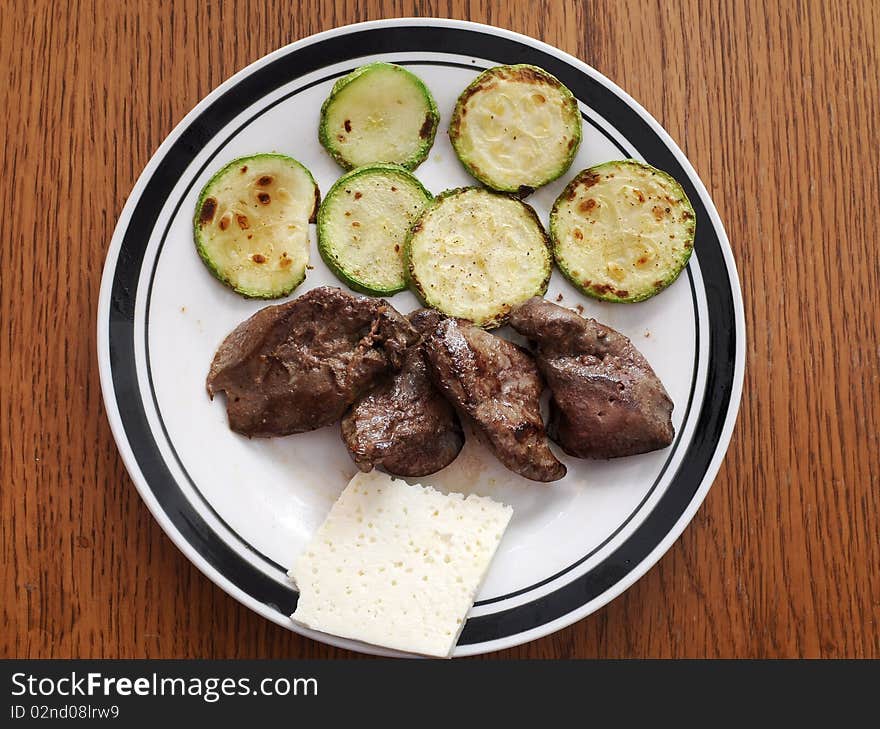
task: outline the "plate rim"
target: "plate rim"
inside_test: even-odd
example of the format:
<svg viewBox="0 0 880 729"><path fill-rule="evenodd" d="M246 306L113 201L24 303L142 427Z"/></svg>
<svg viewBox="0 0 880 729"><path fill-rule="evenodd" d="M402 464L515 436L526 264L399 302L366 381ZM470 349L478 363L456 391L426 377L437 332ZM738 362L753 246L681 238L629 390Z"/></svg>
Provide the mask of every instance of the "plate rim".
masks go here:
<svg viewBox="0 0 880 729"><path fill-rule="evenodd" d="M684 511L652 550L620 580L592 600L552 621L513 635L457 647L455 656L472 655L516 646L558 631L596 611L624 592L653 567L678 539L699 509L714 481L729 447L741 403L745 366L746 328L739 275L727 235L711 196L685 154L655 118L623 89L587 63L556 47L526 35L487 24L451 19L406 17L377 20L341 26L299 39L257 59L227 79L202 98L171 130L153 154L136 181L119 216L107 253L102 275L97 314L97 352L102 395L111 431L127 471L151 513L171 540L200 571L239 602L275 623L308 637L333 646L387 656L400 656L405 654L310 630L297 625L235 585L221 572L208 562L178 530L159 503L138 465L128 440L117 405L109 353L109 328L111 291L124 233L146 185L164 155L195 117L230 88L259 68L291 52L332 37L385 27L428 26L455 28L493 34L530 46L560 59L605 86L622 100L654 131L680 164L702 199L718 239L728 275L733 305L736 349L729 404L713 454L700 483Z"/></svg>

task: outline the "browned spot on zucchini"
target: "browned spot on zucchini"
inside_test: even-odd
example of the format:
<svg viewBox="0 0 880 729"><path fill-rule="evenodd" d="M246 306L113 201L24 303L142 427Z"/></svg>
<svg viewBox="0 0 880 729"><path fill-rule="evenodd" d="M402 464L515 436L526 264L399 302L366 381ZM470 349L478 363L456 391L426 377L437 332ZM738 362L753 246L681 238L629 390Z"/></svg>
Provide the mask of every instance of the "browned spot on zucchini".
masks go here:
<svg viewBox="0 0 880 729"><path fill-rule="evenodd" d="M264 187L270 185L273 181L273 177L269 175L263 175L257 180L257 184Z"/></svg>
<svg viewBox="0 0 880 729"><path fill-rule="evenodd" d="M351 223L352 227L360 227L360 222L356 221L354 221Z"/></svg>
<svg viewBox="0 0 880 729"><path fill-rule="evenodd" d="M342 134L338 134L337 136L337 140L341 142L344 142L345 140L345 136Z"/></svg>
<svg viewBox="0 0 880 729"><path fill-rule="evenodd" d="M616 290L615 292L616 296L620 297L621 298L626 298L629 296L629 292L626 290Z"/></svg>
<svg viewBox="0 0 880 729"><path fill-rule="evenodd" d="M434 118L432 114L428 113L419 132L419 137L423 139L427 138L430 134L433 129L434 125Z"/></svg>
<svg viewBox="0 0 880 729"><path fill-rule="evenodd" d="M399 244L395 244L394 249L394 250L396 253L400 251L400 247Z"/></svg>
<svg viewBox="0 0 880 729"><path fill-rule="evenodd" d="M270 195L266 192L261 191L257 195L258 200L262 205L266 205L270 204L271 200Z"/></svg>
<svg viewBox="0 0 880 729"><path fill-rule="evenodd" d="M245 215L241 214L237 214L236 217L237 223L240 229L244 230L249 228L249 223L248 219Z"/></svg>
<svg viewBox="0 0 880 729"><path fill-rule="evenodd" d="M533 94L531 98L534 102L538 104L542 104L546 102L546 98L543 94L537 93L539 94Z"/></svg>
<svg viewBox="0 0 880 729"><path fill-rule="evenodd" d="M643 255L637 259L637 265L643 266L646 262L647 264L647 257Z"/></svg>
<svg viewBox="0 0 880 729"><path fill-rule="evenodd" d="M579 228L575 228L573 232L573 236L578 240L582 240L584 236L582 232Z"/></svg>
<svg viewBox="0 0 880 729"><path fill-rule="evenodd" d="M514 79L520 80L527 83L540 84L545 84L557 88L561 85L560 82L545 72L535 68L525 66L508 70L508 77Z"/></svg>
<svg viewBox="0 0 880 729"><path fill-rule="evenodd" d="M357 200L361 198L362 197L362 193L358 191L357 190L354 194L354 199Z"/></svg>
<svg viewBox="0 0 880 729"><path fill-rule="evenodd" d="M314 190L314 202L312 210L308 222L312 224L316 223L317 213L320 201L320 192L316 184Z"/></svg>
<svg viewBox="0 0 880 729"><path fill-rule="evenodd" d="M592 210L598 206L598 204L595 199L591 198L583 201L578 205L578 209L582 212L586 213Z"/></svg>
<svg viewBox="0 0 880 729"><path fill-rule="evenodd" d="M468 87L462 94L456 106L456 109L460 109L463 116L469 101L476 93L494 88L497 84L493 81L484 78L483 80ZM454 118L452 122L456 122Z"/></svg>
<svg viewBox="0 0 880 729"><path fill-rule="evenodd" d="M346 119L344 122L344 126L346 133L350 133L352 129L350 120Z"/></svg>
<svg viewBox="0 0 880 729"><path fill-rule="evenodd" d="M587 170L573 180L572 185L573 186L580 184L587 188L593 186L601 181L601 176L593 171Z"/></svg>
<svg viewBox="0 0 880 729"><path fill-rule="evenodd" d="M664 209L656 204L652 209L655 219L659 221L663 219L664 215Z"/></svg>
<svg viewBox="0 0 880 729"><path fill-rule="evenodd" d="M200 211L199 220L200 225L204 225L212 221L216 212L217 206L217 201L214 197L209 197L204 200Z"/></svg>
<svg viewBox="0 0 880 729"><path fill-rule="evenodd" d="M663 288L665 283L665 282L661 280L659 281L655 281L654 283L654 287L659 290Z"/></svg>
<svg viewBox="0 0 880 729"><path fill-rule="evenodd" d="M231 212L226 212L220 219L218 224L221 231L225 231L228 227L231 222L232 216Z"/></svg>
<svg viewBox="0 0 880 729"><path fill-rule="evenodd" d="M608 284L596 283L591 286L592 290L600 295L604 295L609 293L613 291L613 287ZM589 282L585 282L585 287L590 286Z"/></svg>
<svg viewBox="0 0 880 729"><path fill-rule="evenodd" d="M256 253L251 256L251 260L256 263L259 264L265 263L267 259L261 253Z"/></svg>
<svg viewBox="0 0 880 729"><path fill-rule="evenodd" d="M241 173L244 174L247 172L248 168L248 166L246 165L241 168Z"/></svg>
<svg viewBox="0 0 880 729"><path fill-rule="evenodd" d="M397 190L398 189L394 186L390 186L392 187L390 188L392 192L396 192Z"/></svg>
<svg viewBox="0 0 880 729"><path fill-rule="evenodd" d="M634 193L640 203L644 203L645 201L645 197L643 193L639 190L637 188L634 192Z"/></svg>
<svg viewBox="0 0 880 729"><path fill-rule="evenodd" d="M282 268L286 268L293 264L291 259L285 256L280 259L279 266Z"/></svg>

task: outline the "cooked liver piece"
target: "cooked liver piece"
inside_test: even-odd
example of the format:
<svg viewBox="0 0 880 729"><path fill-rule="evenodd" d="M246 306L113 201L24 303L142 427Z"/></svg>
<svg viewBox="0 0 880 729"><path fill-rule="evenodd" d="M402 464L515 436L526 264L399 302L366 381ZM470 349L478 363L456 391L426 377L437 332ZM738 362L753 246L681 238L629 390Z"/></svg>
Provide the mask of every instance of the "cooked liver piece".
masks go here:
<svg viewBox="0 0 880 729"><path fill-rule="evenodd" d="M391 368L403 366L406 348L419 338L408 322L385 301L352 296L337 288L321 287L312 290L292 301L260 310L229 334L216 353L207 380L208 393L226 392L229 427L247 436L268 437L309 431L339 420L349 405L368 390Z"/></svg>
<svg viewBox="0 0 880 729"><path fill-rule="evenodd" d="M671 419L673 402L647 361L624 335L591 319L585 319L572 311L535 297L515 308L510 315L510 326L537 344L536 359L552 393L548 433L570 455L585 458L610 458L646 452L669 446L675 436Z"/></svg>
<svg viewBox="0 0 880 729"><path fill-rule="evenodd" d="M433 473L445 467L455 459L464 444L464 435L456 412L435 387L429 378L421 341L406 349L402 367L398 372L385 375L373 390L356 402L342 419L342 437L352 457L362 471L370 471L375 465L394 475L416 477ZM442 317L432 310L420 310L408 316L416 330L432 329Z"/></svg>
<svg viewBox="0 0 880 729"><path fill-rule="evenodd" d="M507 468L529 479L545 482L561 479L567 471L549 449L540 410L539 400L543 387L541 376L531 356L517 345L487 332L464 320L442 319L426 339L425 349L432 378L443 393L457 408L469 415L484 434L497 457Z"/></svg>

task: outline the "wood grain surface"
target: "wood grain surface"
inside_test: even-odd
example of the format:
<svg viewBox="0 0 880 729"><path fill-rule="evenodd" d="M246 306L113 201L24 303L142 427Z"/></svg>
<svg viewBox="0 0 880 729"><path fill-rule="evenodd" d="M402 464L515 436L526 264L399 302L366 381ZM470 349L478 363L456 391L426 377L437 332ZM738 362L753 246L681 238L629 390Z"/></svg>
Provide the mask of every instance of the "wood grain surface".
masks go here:
<svg viewBox="0 0 880 729"><path fill-rule="evenodd" d="M349 657L355 654L321 645L274 626L228 597L186 560L153 520L129 479L113 442L102 404L96 359L95 322L101 269L117 217L141 169L174 125L214 86L269 51L318 31L361 20L408 15L452 17L486 22L532 35L580 57L620 84L654 114L684 149L713 196L729 234L743 285L748 332L747 373L740 417L717 481L694 521L667 555L635 586L598 613L547 638L494 655L504 657L880 657L880 256L879 2L535 2L224 2L205 0L154 2L6 0L0 9L0 80L2 240L0 251L0 612L0 657Z"/></svg>

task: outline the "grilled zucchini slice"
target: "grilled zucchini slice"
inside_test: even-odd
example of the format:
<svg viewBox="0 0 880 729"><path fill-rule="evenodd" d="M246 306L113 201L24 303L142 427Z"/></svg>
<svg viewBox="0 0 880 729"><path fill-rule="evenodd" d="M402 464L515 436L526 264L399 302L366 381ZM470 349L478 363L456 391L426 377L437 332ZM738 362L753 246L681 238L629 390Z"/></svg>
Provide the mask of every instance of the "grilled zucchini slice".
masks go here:
<svg viewBox="0 0 880 729"><path fill-rule="evenodd" d="M271 153L238 158L219 170L204 187L197 202L194 220L194 240L201 259L218 279L245 297L270 299L287 295L303 281L309 261L309 223L313 222L319 198L318 188L311 174L301 163L285 155Z"/></svg>
<svg viewBox="0 0 880 729"><path fill-rule="evenodd" d="M582 134L582 122L577 103L572 93L557 79L542 69L526 64L493 67L479 75L458 98L450 123L449 136L458 158L475 178L492 189L524 195L564 174L569 168L578 150Z"/></svg>
<svg viewBox="0 0 880 729"><path fill-rule="evenodd" d="M667 287L677 278L692 254L696 222L693 208L680 184L668 174L649 165L635 160L622 160L605 163L582 171L568 185L555 202L550 215L550 229L555 260L563 274L583 293L602 300L627 303L645 300Z"/></svg>
<svg viewBox="0 0 880 729"><path fill-rule="evenodd" d="M322 105L319 132L320 142L343 168L348 169L374 163L396 163L412 171L425 160L433 143L439 121L437 106L430 92L418 77L402 67L382 62L376 62L361 67L336 82L329 96Z"/></svg>
<svg viewBox="0 0 880 729"><path fill-rule="evenodd" d="M318 250L329 268L352 289L370 295L389 296L407 288L403 263L403 247L410 228L431 198L430 194L414 176L398 165L377 164L358 168L340 177L324 198L318 213Z"/></svg>
<svg viewBox="0 0 880 729"><path fill-rule="evenodd" d="M518 199L479 188L470 187L445 191L429 204L411 230L404 249L405 270L412 287L425 304L447 315L467 319L484 328L494 328L504 324L512 307L529 298L546 292L552 268L552 258L547 235L533 209Z"/></svg>

